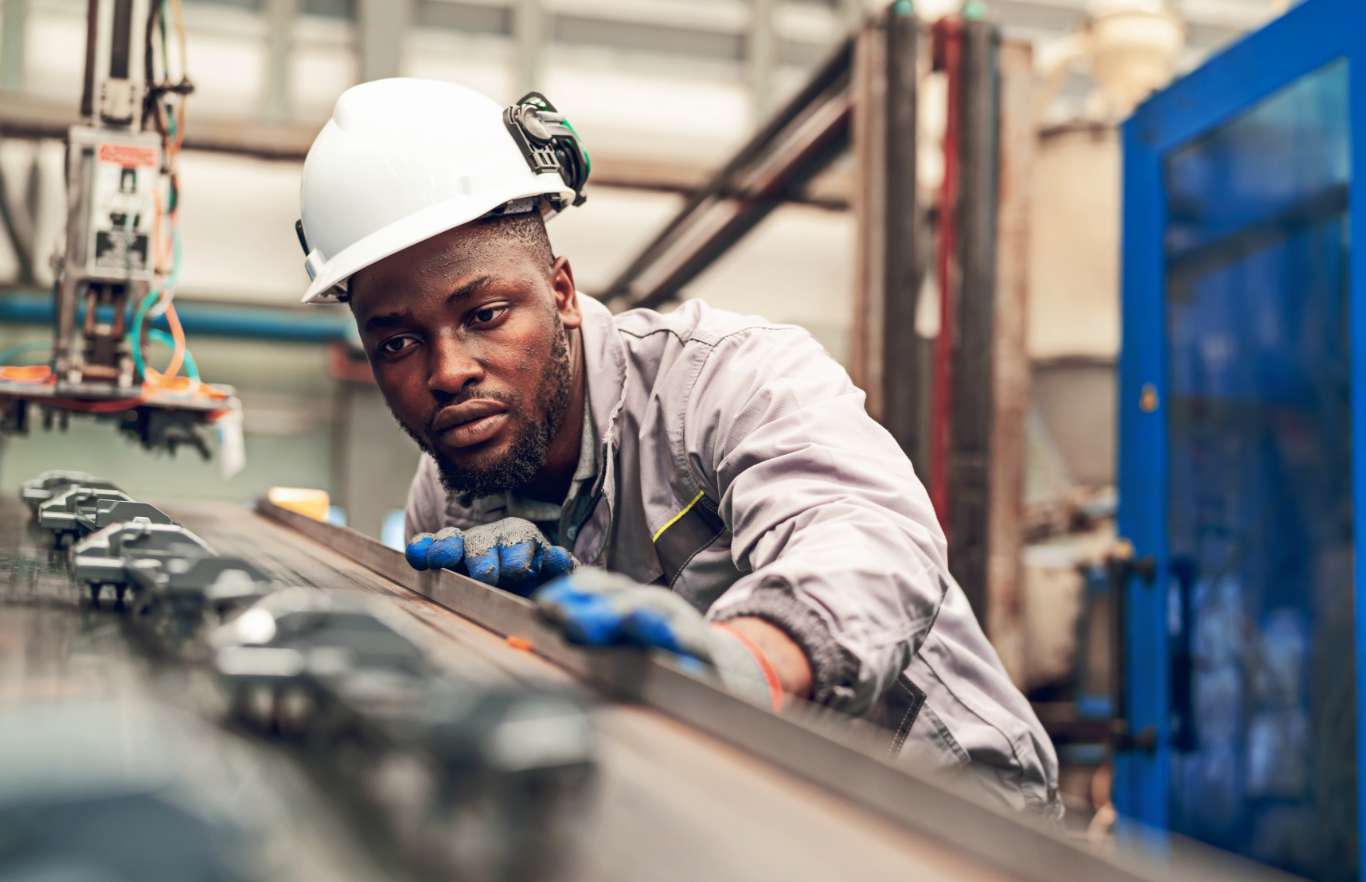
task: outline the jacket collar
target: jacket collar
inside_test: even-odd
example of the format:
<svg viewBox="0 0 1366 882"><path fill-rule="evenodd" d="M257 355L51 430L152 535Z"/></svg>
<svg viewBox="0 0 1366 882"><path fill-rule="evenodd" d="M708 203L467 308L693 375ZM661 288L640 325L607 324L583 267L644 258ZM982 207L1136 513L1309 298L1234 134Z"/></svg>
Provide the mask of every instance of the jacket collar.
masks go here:
<svg viewBox="0 0 1366 882"><path fill-rule="evenodd" d="M579 293L578 304L583 317L581 337L585 363L585 377L588 389L588 405L601 442L609 452L617 447L618 424L624 401L627 375L626 348L617 329L611 312L599 302Z"/></svg>

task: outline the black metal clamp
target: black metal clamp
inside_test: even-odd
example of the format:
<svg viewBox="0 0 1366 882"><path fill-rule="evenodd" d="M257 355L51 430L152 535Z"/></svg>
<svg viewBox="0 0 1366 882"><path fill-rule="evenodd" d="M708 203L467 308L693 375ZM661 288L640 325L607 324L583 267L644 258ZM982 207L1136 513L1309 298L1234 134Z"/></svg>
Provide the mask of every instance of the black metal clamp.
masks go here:
<svg viewBox="0 0 1366 882"><path fill-rule="evenodd" d="M558 172L565 184L576 193L572 205L578 206L586 200L584 189L591 171L591 161L572 125L540 92L530 92L503 111L504 122L532 171L538 174L550 171Z"/></svg>

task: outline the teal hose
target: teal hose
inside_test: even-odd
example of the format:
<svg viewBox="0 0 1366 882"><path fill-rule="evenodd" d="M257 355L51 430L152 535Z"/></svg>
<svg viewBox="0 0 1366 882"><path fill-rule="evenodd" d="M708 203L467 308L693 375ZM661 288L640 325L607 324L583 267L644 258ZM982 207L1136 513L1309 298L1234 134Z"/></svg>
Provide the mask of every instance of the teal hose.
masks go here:
<svg viewBox="0 0 1366 882"><path fill-rule="evenodd" d="M182 253L180 236L177 229L172 235L173 260L171 272L163 287L153 287L139 305L132 322L128 336L129 346L134 362L136 376L141 380L145 378L146 367L142 349L142 330L147 314L160 298L163 288L174 288L180 271ZM189 359L187 350L186 358L187 364Z"/></svg>
<svg viewBox="0 0 1366 882"><path fill-rule="evenodd" d="M186 375L191 381L200 382L200 373L195 359L187 348L184 353L183 360ZM147 333L150 340L174 349L175 341L169 333L156 328L150 328Z"/></svg>

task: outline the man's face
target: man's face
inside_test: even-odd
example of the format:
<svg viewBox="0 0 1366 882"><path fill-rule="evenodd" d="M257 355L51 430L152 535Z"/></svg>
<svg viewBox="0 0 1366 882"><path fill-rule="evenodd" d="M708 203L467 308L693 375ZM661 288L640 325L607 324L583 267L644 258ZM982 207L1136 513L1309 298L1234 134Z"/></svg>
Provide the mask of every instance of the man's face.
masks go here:
<svg viewBox="0 0 1366 882"><path fill-rule="evenodd" d="M503 232L496 223L457 229L427 240L362 271L352 279L350 305L378 385L400 425L437 462L448 490L482 495L514 489L530 481L545 462L548 449L568 410L573 374L565 331L581 325L571 273L564 259L551 264L545 251Z"/></svg>

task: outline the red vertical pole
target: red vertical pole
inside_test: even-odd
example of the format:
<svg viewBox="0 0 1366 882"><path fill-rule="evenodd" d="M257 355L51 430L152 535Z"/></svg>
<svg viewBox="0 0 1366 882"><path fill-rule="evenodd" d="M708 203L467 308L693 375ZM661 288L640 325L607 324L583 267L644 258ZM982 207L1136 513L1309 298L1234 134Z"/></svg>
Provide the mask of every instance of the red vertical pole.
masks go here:
<svg viewBox="0 0 1366 882"><path fill-rule="evenodd" d="M930 426L930 497L942 525L947 525L949 500L949 460L952 414L951 386L957 275L956 248L959 165L961 66L963 27L960 18L945 18L936 22L933 29L935 69L944 71L947 79L947 116L943 143L944 169L940 198L936 263L939 286L940 329L934 345L932 375L932 408Z"/></svg>

